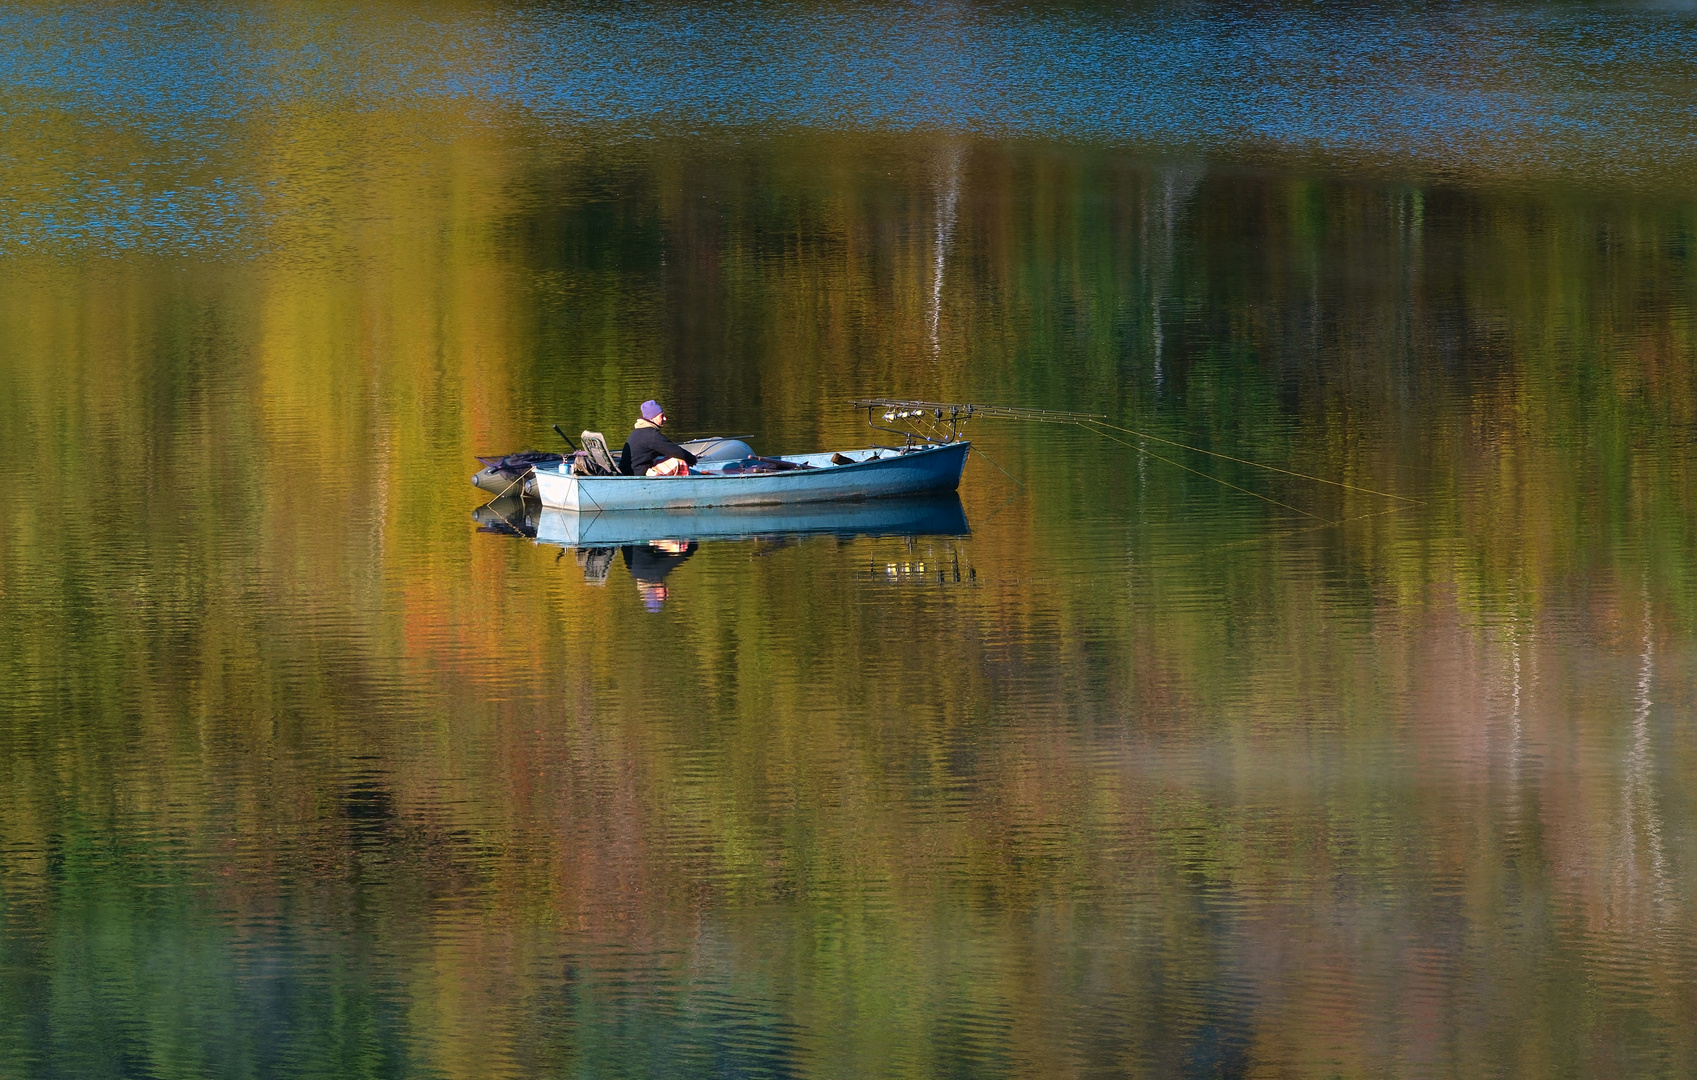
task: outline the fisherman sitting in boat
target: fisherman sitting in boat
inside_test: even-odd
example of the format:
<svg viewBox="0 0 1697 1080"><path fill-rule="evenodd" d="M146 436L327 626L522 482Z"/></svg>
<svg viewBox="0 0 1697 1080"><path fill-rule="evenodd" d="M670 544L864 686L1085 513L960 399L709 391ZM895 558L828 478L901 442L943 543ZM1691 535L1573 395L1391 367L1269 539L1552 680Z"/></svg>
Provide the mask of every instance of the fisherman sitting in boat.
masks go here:
<svg viewBox="0 0 1697 1080"><path fill-rule="evenodd" d="M641 417L620 454L619 467L626 476L689 476L689 468L698 462L696 455L667 439L661 431L667 415L655 400L648 400L641 405Z"/></svg>

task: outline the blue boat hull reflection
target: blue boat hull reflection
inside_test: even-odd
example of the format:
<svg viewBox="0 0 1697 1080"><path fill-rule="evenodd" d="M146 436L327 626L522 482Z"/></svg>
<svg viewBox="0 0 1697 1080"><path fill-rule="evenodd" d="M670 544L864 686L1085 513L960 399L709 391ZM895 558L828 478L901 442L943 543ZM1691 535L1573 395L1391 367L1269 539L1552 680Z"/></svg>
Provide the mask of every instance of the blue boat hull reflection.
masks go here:
<svg viewBox="0 0 1697 1080"><path fill-rule="evenodd" d="M864 536L967 535L970 531L961 501L954 492L913 498L890 498L847 503L819 503L770 506L588 512L544 508L537 523L536 541L570 548L612 547L661 541L731 540L784 535L828 534L843 537Z"/></svg>

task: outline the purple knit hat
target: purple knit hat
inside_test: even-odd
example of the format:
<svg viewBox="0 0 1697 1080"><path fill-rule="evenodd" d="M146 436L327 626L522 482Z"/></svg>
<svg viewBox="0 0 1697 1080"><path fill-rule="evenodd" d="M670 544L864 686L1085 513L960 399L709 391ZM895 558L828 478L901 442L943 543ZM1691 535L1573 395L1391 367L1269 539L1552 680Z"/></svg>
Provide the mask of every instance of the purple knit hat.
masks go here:
<svg viewBox="0 0 1697 1080"><path fill-rule="evenodd" d="M651 399L642 403L640 411L642 418L651 422L663 414L664 410L656 401Z"/></svg>

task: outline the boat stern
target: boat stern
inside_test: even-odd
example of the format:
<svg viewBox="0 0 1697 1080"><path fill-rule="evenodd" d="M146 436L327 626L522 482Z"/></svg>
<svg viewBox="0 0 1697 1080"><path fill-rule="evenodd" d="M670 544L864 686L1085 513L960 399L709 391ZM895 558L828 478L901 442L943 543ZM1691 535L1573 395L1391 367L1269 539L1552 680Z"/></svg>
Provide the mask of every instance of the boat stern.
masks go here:
<svg viewBox="0 0 1697 1080"><path fill-rule="evenodd" d="M574 476L563 465L549 468L538 467L535 471L535 482L536 494L544 506L557 509L580 510L578 477Z"/></svg>

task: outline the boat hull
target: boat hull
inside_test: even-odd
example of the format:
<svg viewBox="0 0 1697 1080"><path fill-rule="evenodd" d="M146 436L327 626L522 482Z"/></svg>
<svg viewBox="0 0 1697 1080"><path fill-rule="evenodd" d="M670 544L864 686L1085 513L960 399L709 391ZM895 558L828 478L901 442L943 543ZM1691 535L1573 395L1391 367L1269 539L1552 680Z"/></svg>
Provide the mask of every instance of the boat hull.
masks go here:
<svg viewBox="0 0 1697 1080"><path fill-rule="evenodd" d="M957 442L905 451L861 450L844 452L856 462L844 465L831 464L832 452L791 457L786 459L815 467L768 473L724 474L712 470L683 477L630 477L574 476L561 467L536 469L536 493L546 508L585 511L676 509L721 506L753 506L868 499L957 489L971 443Z"/></svg>

